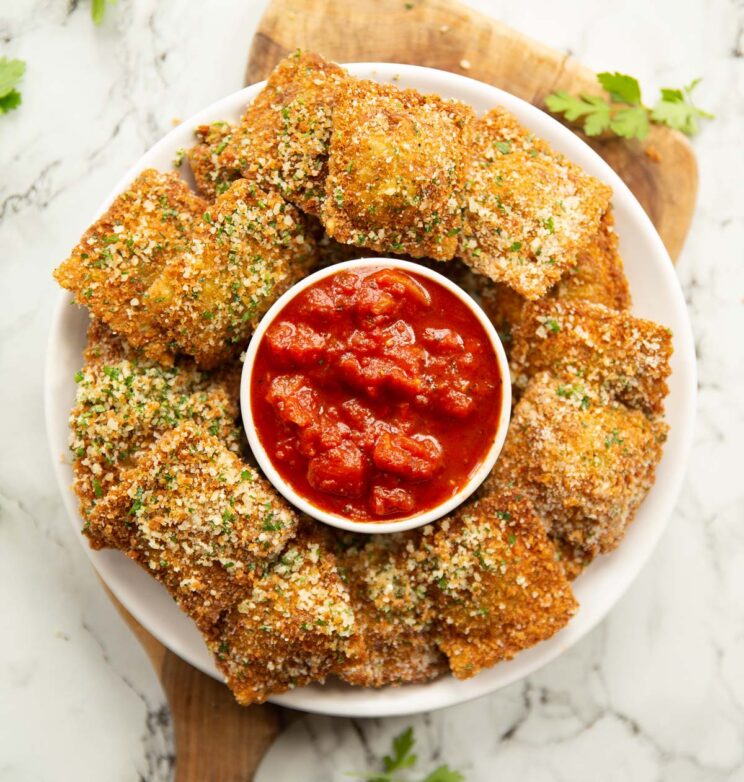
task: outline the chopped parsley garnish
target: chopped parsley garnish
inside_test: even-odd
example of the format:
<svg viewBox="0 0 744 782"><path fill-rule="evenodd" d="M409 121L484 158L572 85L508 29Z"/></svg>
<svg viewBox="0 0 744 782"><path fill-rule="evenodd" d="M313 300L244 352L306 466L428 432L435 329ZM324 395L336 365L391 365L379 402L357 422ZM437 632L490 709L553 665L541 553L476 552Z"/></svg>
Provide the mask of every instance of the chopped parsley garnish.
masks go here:
<svg viewBox="0 0 744 782"><path fill-rule="evenodd" d="M619 436L618 429L614 428L609 436L605 437L605 448L609 449L612 445L624 443L624 439Z"/></svg>

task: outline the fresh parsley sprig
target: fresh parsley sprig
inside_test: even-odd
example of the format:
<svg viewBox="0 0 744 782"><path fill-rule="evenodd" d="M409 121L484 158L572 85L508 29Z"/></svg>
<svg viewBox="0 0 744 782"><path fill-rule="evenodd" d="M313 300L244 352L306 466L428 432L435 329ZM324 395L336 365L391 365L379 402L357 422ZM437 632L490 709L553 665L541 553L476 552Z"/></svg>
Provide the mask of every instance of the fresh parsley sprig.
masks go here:
<svg viewBox="0 0 744 782"><path fill-rule="evenodd" d="M14 59L10 60L5 57L0 57L0 114L5 114L12 110L17 108L22 102L22 97L17 87L25 72L26 68L25 62L19 59Z"/></svg>
<svg viewBox="0 0 744 782"><path fill-rule="evenodd" d="M393 739L391 753L383 757L383 772L359 773L352 772L349 776L354 776L362 779L366 782L406 782L405 778L400 776L397 772L405 771L414 767L419 759L413 750L415 743L413 727L409 727ZM461 773L451 769L445 764L431 772L420 782L464 782L465 778Z"/></svg>
<svg viewBox="0 0 744 782"><path fill-rule="evenodd" d="M106 6L115 4L117 0L92 0L91 9L91 14L94 24L98 26L102 23L105 14Z"/></svg>
<svg viewBox="0 0 744 782"><path fill-rule="evenodd" d="M583 121L583 131L590 136L596 136L608 130L619 137L644 139L648 134L651 122L668 126L691 136L698 132L700 119L712 119L713 115L697 107L693 102L692 93L699 83L699 78L681 89L663 88L659 99L653 108L643 104L640 85L637 79L626 74L603 72L596 75L598 82L609 95L610 101L601 96L586 94L572 95L565 91L558 91L546 97L546 105L552 113L564 115L570 122Z"/></svg>

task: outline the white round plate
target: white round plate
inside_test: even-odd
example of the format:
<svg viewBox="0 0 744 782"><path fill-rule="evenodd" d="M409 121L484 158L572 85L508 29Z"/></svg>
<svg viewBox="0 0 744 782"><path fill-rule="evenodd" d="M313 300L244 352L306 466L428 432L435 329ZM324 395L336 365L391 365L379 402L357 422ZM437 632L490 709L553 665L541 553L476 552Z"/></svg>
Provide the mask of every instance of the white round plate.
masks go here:
<svg viewBox="0 0 744 782"><path fill-rule="evenodd" d="M447 675L430 683L374 690L350 687L336 681L300 688L271 699L284 706L333 715L370 717L414 713L456 704L495 691L530 674L565 651L592 629L629 587L656 544L675 506L692 441L696 391L696 371L693 338L682 292L668 254L647 215L621 179L592 149L550 116L518 98L493 87L462 76L410 65L363 63L346 66L353 75L466 101L479 113L501 104L538 136L613 188L616 228L633 298L633 312L671 327L674 337L670 393L666 403L666 418L671 427L654 487L645 499L621 546L613 554L599 558L573 584L581 608L566 628L551 639L464 682ZM80 541L101 577L124 606L151 633L180 657L209 675L220 678L207 649L192 622L179 609L162 586L118 551L91 551L81 535ZM81 367L88 315L71 304L70 295L63 293L53 319L48 348L45 382L45 403L48 434L56 474L71 523L79 531L81 524L76 499L71 491L72 473L67 445L69 412L75 399L74 374ZM102 205L99 214L146 167L169 170L178 149L191 146L195 127L217 120L237 120L245 107L263 87L262 82L228 96L178 126L138 160Z"/></svg>

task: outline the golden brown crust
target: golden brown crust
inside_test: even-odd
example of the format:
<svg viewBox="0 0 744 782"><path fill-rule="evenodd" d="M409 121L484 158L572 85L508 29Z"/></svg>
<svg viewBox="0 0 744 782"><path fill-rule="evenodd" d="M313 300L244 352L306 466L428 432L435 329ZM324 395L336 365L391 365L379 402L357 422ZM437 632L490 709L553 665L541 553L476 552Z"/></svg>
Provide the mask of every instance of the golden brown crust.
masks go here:
<svg viewBox="0 0 744 782"><path fill-rule="evenodd" d="M189 359L179 359L171 366L163 366L144 358L105 325L94 319L89 328L84 367L76 374L77 389L76 402L70 414L70 447L73 457L73 487L80 502L81 515L86 519L97 501L118 483L122 472L131 467L156 439L182 421L194 421L220 437L227 447L236 451L241 438L235 422L240 408L232 383L224 376L200 372ZM87 523L84 529L94 547L99 543Z"/></svg>
<svg viewBox="0 0 744 782"><path fill-rule="evenodd" d="M261 316L283 291L306 274L312 255L312 246L306 236L304 218L275 192L265 193L248 180L242 179L232 184L206 212L200 228L191 241L189 251L167 264L148 291L148 299L171 348L194 356L199 367L213 368L234 355L246 345L249 336Z"/></svg>
<svg viewBox="0 0 744 782"><path fill-rule="evenodd" d="M133 347L149 347L151 357L163 361L169 360L170 354L162 339L147 296L148 287L165 265L186 250L195 225L200 222L208 204L192 192L176 173L161 173L149 168L141 174L128 189L116 198L108 211L90 227L69 257L55 270L54 275L60 285L73 292L77 303L85 306L98 318L107 324L117 333L124 335Z"/></svg>
<svg viewBox="0 0 744 782"><path fill-rule="evenodd" d="M609 551L618 545L641 502L654 482L656 467L660 460L667 427L663 422L649 420L643 413L611 400L606 393L575 377L556 377L546 372L533 377L513 413L505 444L493 472L481 490L485 496L506 487L522 493L531 500L553 539L559 542L562 555L569 561L572 574L595 555Z"/></svg>
<svg viewBox="0 0 744 782"><path fill-rule="evenodd" d="M297 515L255 471L243 462L219 440L192 422L186 422L161 437L93 508L90 515L90 532L98 545L122 550L166 586L184 611L205 631L217 620L220 612L234 604L255 575L277 556L296 531Z"/></svg>
<svg viewBox="0 0 744 782"><path fill-rule="evenodd" d="M598 232L584 249L579 252L578 263L566 272L556 285L547 292L546 298L574 301L586 300L620 310L628 309L631 303L628 285L624 272L622 260L618 252L618 239L612 228L614 221L611 208L602 217ZM476 291L475 295L498 331L508 355L510 355L513 336L522 319L522 312L527 299L506 284L493 281L483 275L472 273L475 282L470 285Z"/></svg>
<svg viewBox="0 0 744 782"><path fill-rule="evenodd" d="M669 361L672 353L672 336L669 329L656 323L635 317L628 312L613 311L599 304L547 299L529 303L523 310L520 324L515 333L511 353L512 379L518 388L523 388L530 377L541 371L549 370L555 374L566 374L582 381L597 385L623 403L652 415L660 415L663 411L663 401L668 392L666 379L671 372Z"/></svg>
<svg viewBox="0 0 744 782"><path fill-rule="evenodd" d="M459 198L464 182L466 158L475 116L471 108L461 103L369 81L353 80L338 96L334 111L326 194L321 217L328 234L344 244L354 244L377 251L446 260L454 256L461 224L461 204Z"/></svg>
<svg viewBox="0 0 744 782"><path fill-rule="evenodd" d="M577 608L571 589L544 529L528 501L515 492L501 491L462 508L452 517L440 522L431 542L432 576L435 582L438 617L439 645L448 657L451 670L457 678L467 678L550 637L566 624Z"/></svg>
<svg viewBox="0 0 744 782"><path fill-rule="evenodd" d="M208 645L238 702L244 705L265 701L269 696L315 681L322 681L345 652L348 642L354 631L354 618L348 594L339 574L334 556L326 546L323 534L315 530L313 523L306 523L295 540L286 548L279 559L265 572L254 576L240 601L226 614L207 636Z"/></svg>
<svg viewBox="0 0 744 782"><path fill-rule="evenodd" d="M346 655L333 671L345 681L355 686L378 687L431 680L447 670L446 660L437 647L433 631L433 604L428 592L428 579L426 557L420 546L421 531L367 536L336 536L336 550L340 568L350 593L357 630Z"/></svg>
<svg viewBox="0 0 744 782"><path fill-rule="evenodd" d="M236 172L253 180L264 190L275 190L304 212L318 216L324 196L324 185L331 132L331 118L337 94L344 87L347 77L343 69L315 54L298 51L280 62L271 74L264 88L247 108L238 126L202 130L200 141L188 154L201 186L218 195L225 183L236 179Z"/></svg>
<svg viewBox="0 0 744 782"><path fill-rule="evenodd" d="M611 195L610 188L584 173L581 168L558 154L545 142L534 137L503 109L495 108L481 118L476 127L474 150L467 176L468 186L464 225L458 247L458 255L476 270L496 281L505 283L527 298L535 299L545 294L564 272L575 265L579 253L596 233L601 216L607 209Z"/></svg>
<svg viewBox="0 0 744 782"><path fill-rule="evenodd" d="M604 305L612 309L627 310L631 305L631 298L622 260L618 250L619 239L613 228L614 218L611 207L602 217L598 232L579 253L576 266L568 270L550 292L551 297L566 300L585 300Z"/></svg>
<svg viewBox="0 0 744 782"><path fill-rule="evenodd" d="M206 199L212 201L229 187L230 183L241 176L240 168L229 154L237 129L234 124L224 121L220 121L199 127L194 132L198 142L186 152L198 193Z"/></svg>

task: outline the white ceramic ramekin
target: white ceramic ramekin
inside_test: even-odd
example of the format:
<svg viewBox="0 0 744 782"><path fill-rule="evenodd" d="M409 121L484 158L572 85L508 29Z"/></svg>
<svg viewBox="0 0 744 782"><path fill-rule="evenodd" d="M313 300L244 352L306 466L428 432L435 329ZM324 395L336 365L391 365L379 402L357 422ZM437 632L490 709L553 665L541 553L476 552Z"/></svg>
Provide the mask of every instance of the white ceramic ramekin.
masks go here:
<svg viewBox="0 0 744 782"><path fill-rule="evenodd" d="M320 521L340 529L368 533L386 533L404 531L427 524L449 513L470 496L485 479L493 467L503 445L509 422L511 407L511 386L508 362L499 337L491 322L474 299L449 279L425 266L401 260L385 258L364 258L340 263L320 270L300 281L282 295L264 315L252 337L246 352L241 382L241 409L244 426L251 449L265 475L274 486L293 506ZM445 288L462 301L480 322L494 350L502 383L499 417L492 444L483 461L459 491L434 508L395 520L362 522L318 508L294 489L278 472L257 433L252 413L251 394L252 380L256 354L267 330L288 303L304 290L321 280L343 271L370 268L392 268L417 274Z"/></svg>

